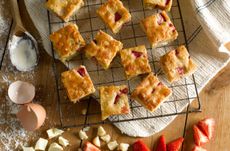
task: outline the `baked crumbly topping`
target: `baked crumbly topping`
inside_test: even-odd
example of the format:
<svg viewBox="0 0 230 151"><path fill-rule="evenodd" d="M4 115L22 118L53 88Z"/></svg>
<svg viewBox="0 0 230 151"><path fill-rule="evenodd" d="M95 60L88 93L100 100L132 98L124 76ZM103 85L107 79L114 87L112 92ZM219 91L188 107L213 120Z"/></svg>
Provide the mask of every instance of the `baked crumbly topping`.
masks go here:
<svg viewBox="0 0 230 151"><path fill-rule="evenodd" d="M162 103L170 96L172 92L171 91L168 87L158 80L158 78L151 73L135 88L131 95L131 98L135 100L145 107L147 109L152 112L156 110L160 105Z"/></svg>
<svg viewBox="0 0 230 151"><path fill-rule="evenodd" d="M78 28L76 24L71 23L66 26L53 33L50 35L50 39L52 42L53 46L59 57L61 61L65 62L65 61L70 59L79 52L81 48L85 46L85 42L83 38L78 30Z"/></svg>
<svg viewBox="0 0 230 151"><path fill-rule="evenodd" d="M72 15L76 12L84 5L84 1L82 0L48 0L46 3L46 7L50 10L52 11L60 18L64 21L67 22Z"/></svg>
<svg viewBox="0 0 230 151"><path fill-rule="evenodd" d="M148 17L141 21L141 25L147 36L153 48L155 47L164 45L174 40L178 37L178 32L165 11L162 11L162 12Z"/></svg>
<svg viewBox="0 0 230 151"><path fill-rule="evenodd" d="M162 9L160 10L170 11L172 5L172 1L174 0L144 0L144 3L145 7L150 9L157 8Z"/></svg>
<svg viewBox="0 0 230 151"><path fill-rule="evenodd" d="M114 33L118 33L121 28L123 25L131 20L131 15L128 10L124 7L122 2L119 0L109 0L101 6L97 11L97 13L101 18L108 26L112 31Z"/></svg>
<svg viewBox="0 0 230 151"><path fill-rule="evenodd" d="M104 69L108 69L113 59L119 51L123 48L123 44L119 41L115 40L114 38L102 31L99 31L95 37L93 41L92 40L90 44L88 44L84 50L87 58L92 58L93 56Z"/></svg>
<svg viewBox="0 0 230 151"><path fill-rule="evenodd" d="M112 115L125 114L129 113L130 111L128 98L127 93L128 95L128 89L126 85L123 85L119 86L101 86L99 89L100 96L100 100L102 116L102 120L104 120L110 116Z"/></svg>
<svg viewBox="0 0 230 151"><path fill-rule="evenodd" d="M124 67L127 78L129 79L138 75L147 73L151 72L151 68L149 64L147 51L145 46L143 45L132 48L124 49L120 51L121 60L122 64Z"/></svg>
<svg viewBox="0 0 230 151"><path fill-rule="evenodd" d="M71 101L75 103L81 99L95 92L95 88L85 67L81 65L80 67L72 69L73 70L66 71L61 74L61 79L64 86L67 92L68 97L70 100Z"/></svg>
<svg viewBox="0 0 230 151"><path fill-rule="evenodd" d="M160 61L162 68L166 75L169 82L173 82L178 80L186 76L190 75L195 72L196 68L196 65L190 57L190 56L185 46L183 45L174 50L172 50L160 58Z"/></svg>

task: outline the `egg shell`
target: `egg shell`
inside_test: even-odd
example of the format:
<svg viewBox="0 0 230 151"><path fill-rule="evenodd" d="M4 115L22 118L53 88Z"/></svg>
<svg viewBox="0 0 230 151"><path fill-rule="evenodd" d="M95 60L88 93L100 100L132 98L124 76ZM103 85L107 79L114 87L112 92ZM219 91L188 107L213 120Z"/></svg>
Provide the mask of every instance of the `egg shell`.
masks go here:
<svg viewBox="0 0 230 151"><path fill-rule="evenodd" d="M35 87L31 84L27 82L20 81L16 81L11 84L10 85L8 89L8 95L11 100L12 101L17 104L23 104L30 103L33 99L35 95Z"/></svg>
<svg viewBox="0 0 230 151"><path fill-rule="evenodd" d="M22 126L28 131L33 131L41 127L43 124L45 120L46 116L46 112L44 108L41 105L33 103L29 103L29 104L22 105L20 110L17 114L17 116L19 120L20 121Z"/></svg>

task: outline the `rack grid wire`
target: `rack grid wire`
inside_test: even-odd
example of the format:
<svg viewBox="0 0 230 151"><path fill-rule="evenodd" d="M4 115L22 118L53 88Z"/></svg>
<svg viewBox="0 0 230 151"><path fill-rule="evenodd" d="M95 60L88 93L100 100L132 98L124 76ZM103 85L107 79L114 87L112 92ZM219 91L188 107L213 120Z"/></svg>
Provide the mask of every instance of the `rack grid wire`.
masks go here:
<svg viewBox="0 0 230 151"><path fill-rule="evenodd" d="M124 43L124 47L133 47L142 44L146 44L148 51L148 57L154 72L165 84L171 88L173 93L171 97L166 101L153 113L149 112L139 104L132 100L130 102L131 113L127 115L119 115L110 117L109 120L102 121L100 114L100 106L97 100L99 99L98 92L93 96L88 99L79 102L75 104L71 103L68 99L60 79L60 73L66 70L66 68L56 60L56 55L52 47L53 69L55 75L58 103L57 102L59 113L61 127L65 128L74 127L81 127L101 124L125 122L157 118L186 114L185 126L187 121L187 117L189 113L201 111L201 105L194 75L190 76L172 84L168 83L163 74L160 68L159 61L159 57L174 48L183 44L188 46L179 0L174 0L171 12L168 13L178 31L179 35L178 39L168 45L152 49L148 42L145 34L141 29L139 25L140 20L159 11L160 10L148 10L144 9L142 0L124 0L123 3L129 10L132 16L132 21L124 26L119 34L114 35L98 17L95 12L97 8L101 6L106 0L86 0L84 7L80 10L78 14L72 17L69 22L76 23L79 27L80 32L87 42L91 41L95 35L99 30L103 30ZM131 92L144 76L140 76L132 80L126 81L123 69L118 57L115 58L111 67L107 70L102 69L99 65L85 58L84 54L80 54L70 62L67 63L68 68L73 68L72 65L81 64L85 65L96 87L103 85L120 84L127 84L129 88L129 93ZM47 11L47 15L49 24L49 31L51 33L68 24L57 18L54 14ZM190 103L193 99L197 107L191 107ZM177 108L185 105L188 109L181 108ZM85 115L81 112L85 110Z"/></svg>

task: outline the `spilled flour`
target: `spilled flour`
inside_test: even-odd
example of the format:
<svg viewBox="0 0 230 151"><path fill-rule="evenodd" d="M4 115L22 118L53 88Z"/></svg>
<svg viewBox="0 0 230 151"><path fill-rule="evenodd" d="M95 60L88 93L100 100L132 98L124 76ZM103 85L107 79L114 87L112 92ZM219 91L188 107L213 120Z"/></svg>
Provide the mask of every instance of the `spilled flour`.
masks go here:
<svg viewBox="0 0 230 151"><path fill-rule="evenodd" d="M0 150L3 151L9 151L20 150L21 143L22 144L26 146L30 138L31 141L32 133L30 132L26 132L21 126L15 115L18 111L19 110L19 106L17 105L12 103L9 99L7 95L7 90L8 86L12 81L16 79L17 78L14 78L16 74L20 74L16 71L16 73L13 68L10 64L9 62L5 61L3 65L3 66L7 66L7 67L1 70L0 73L0 99L1 97L0 104ZM4 48L6 44L7 36L8 35L10 26L11 20L9 9L9 5L6 0L1 0L0 3L0 61L1 61L3 53ZM30 74L30 80L34 74ZM7 52L4 58L4 61L6 57L7 59ZM33 132L33 136L37 136L34 134Z"/></svg>
<svg viewBox="0 0 230 151"><path fill-rule="evenodd" d="M24 146L28 142L30 137L33 134L30 132L26 132L21 126L19 122L15 116L19 109L19 106L15 104L12 103L7 95L7 88L9 83L11 83L11 81L7 79L9 78L1 73L0 88L0 92L1 98L3 98L0 103L0 132L1 130L0 137L0 143L1 151L6 151L19 150L19 149L23 143Z"/></svg>
<svg viewBox="0 0 230 151"><path fill-rule="evenodd" d="M5 2L7 0L1 0L0 3L0 47L1 45L0 50L1 50L0 53L0 59L1 57L1 53L2 53L6 42L7 36L8 33L11 20L10 14L8 9L8 11L7 12L6 8L9 7Z"/></svg>

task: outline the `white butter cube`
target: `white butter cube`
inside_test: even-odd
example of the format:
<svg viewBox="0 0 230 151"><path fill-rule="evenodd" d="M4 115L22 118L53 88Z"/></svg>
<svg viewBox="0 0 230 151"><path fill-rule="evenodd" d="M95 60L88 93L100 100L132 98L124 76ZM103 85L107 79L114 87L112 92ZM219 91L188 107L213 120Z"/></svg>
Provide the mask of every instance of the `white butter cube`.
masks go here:
<svg viewBox="0 0 230 151"><path fill-rule="evenodd" d="M98 129L97 135L99 136L103 136L106 135L106 132L102 126L99 126Z"/></svg>
<svg viewBox="0 0 230 151"><path fill-rule="evenodd" d="M79 136L81 140L85 140L89 138L88 137L85 131L81 130L79 132Z"/></svg>
<svg viewBox="0 0 230 151"><path fill-rule="evenodd" d="M69 145L69 141L63 137L61 135L58 139L59 143L60 144L65 147Z"/></svg>
<svg viewBox="0 0 230 151"><path fill-rule="evenodd" d="M23 151L35 151L33 147L26 147L22 146Z"/></svg>
<svg viewBox="0 0 230 151"><path fill-rule="evenodd" d="M50 129L46 131L48 135L49 139L56 137L62 134L64 131L56 128L51 128L53 129Z"/></svg>
<svg viewBox="0 0 230 151"><path fill-rule="evenodd" d="M118 145L117 141L111 141L113 142L109 142L107 145L110 151L111 149L111 151L117 148L118 146Z"/></svg>
<svg viewBox="0 0 230 151"><path fill-rule="evenodd" d="M106 135L101 137L100 138L107 143L110 142L111 138L109 134Z"/></svg>
<svg viewBox="0 0 230 151"><path fill-rule="evenodd" d="M39 138L37 142L36 141L35 150L40 150L44 151L45 150L48 143L48 140L47 140L43 138Z"/></svg>
<svg viewBox="0 0 230 151"><path fill-rule="evenodd" d="M128 151L129 145L130 144L124 143L120 143L118 149L118 150L123 151Z"/></svg>
<svg viewBox="0 0 230 151"><path fill-rule="evenodd" d="M100 140L98 136L94 138L93 141L92 141L95 146L100 147Z"/></svg>
<svg viewBox="0 0 230 151"><path fill-rule="evenodd" d="M52 143L49 148L48 151L63 151L63 149L60 145L56 143Z"/></svg>
<svg viewBox="0 0 230 151"><path fill-rule="evenodd" d="M83 131L87 132L88 130L89 132L90 128L88 125L87 127L83 128Z"/></svg>

